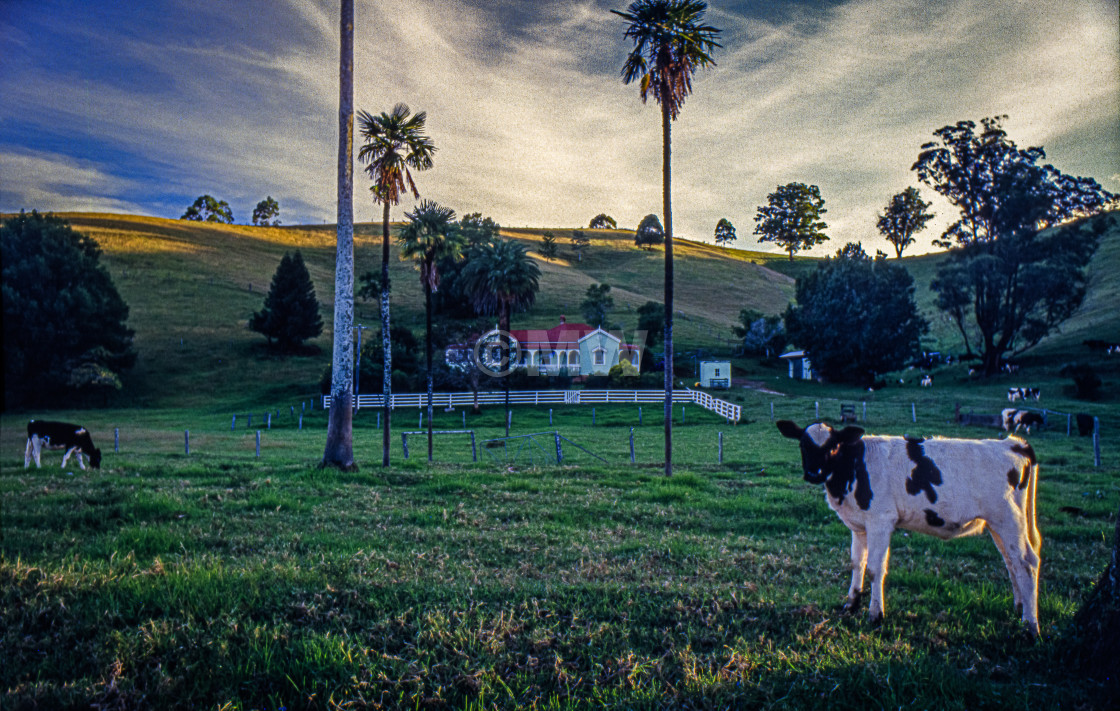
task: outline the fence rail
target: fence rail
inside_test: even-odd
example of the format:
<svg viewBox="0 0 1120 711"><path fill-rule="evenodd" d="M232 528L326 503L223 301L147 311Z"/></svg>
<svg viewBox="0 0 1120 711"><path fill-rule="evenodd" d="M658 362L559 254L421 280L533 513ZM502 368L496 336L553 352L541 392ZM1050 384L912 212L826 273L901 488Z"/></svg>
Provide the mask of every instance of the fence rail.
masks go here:
<svg viewBox="0 0 1120 711"><path fill-rule="evenodd" d="M664 390L580 390L510 391L509 395L510 405L532 405L549 404L566 405L593 404L648 404L664 402ZM673 390L672 398L674 403L693 403L718 414L731 422L738 423L741 418L742 407L713 397L707 393L689 389ZM481 391L477 394L470 392L432 393L432 407L451 408L460 406L505 404L505 391ZM422 408L427 406L427 393L404 393L391 395L391 408ZM356 397L355 410L382 407L383 396L379 394L361 394ZM329 409L331 400L331 395L323 395L323 409Z"/></svg>

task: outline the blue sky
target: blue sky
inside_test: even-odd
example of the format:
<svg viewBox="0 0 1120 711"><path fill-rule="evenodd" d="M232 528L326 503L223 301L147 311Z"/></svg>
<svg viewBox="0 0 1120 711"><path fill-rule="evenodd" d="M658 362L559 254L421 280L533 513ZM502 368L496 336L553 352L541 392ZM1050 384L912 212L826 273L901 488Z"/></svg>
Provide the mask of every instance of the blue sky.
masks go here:
<svg viewBox="0 0 1120 711"><path fill-rule="evenodd" d="M892 195L913 184L935 203L936 221L919 238L919 252L951 221L952 208L919 184L910 167L935 129L959 121L1007 113L1004 126L1019 145L1043 145L1049 161L1065 173L1093 177L1112 192L1120 192L1120 14L1116 0L854 0L850 2L713 2L706 19L723 30L715 68L701 72L674 128L674 220L678 236L709 241L721 216L736 224L740 247L759 249L753 232L755 210L778 185L796 181L819 185L826 201L829 242L814 253L830 254L850 240L890 252L875 230L875 217ZM96 210L178 218L195 197L206 192L231 203L237 222L248 222L256 202L269 195L279 201L284 224L334 222L337 132L337 2L271 0L93 3L82 0L0 0L0 210ZM355 106L377 114L400 102L429 113L429 131L438 146L435 168L415 176L423 196L465 212L481 212L508 226L580 227L602 211L631 228L647 213L660 213L660 113L618 78L628 46L622 37L621 1L438 0L356 0ZM355 194L356 220L379 219L360 173Z"/></svg>

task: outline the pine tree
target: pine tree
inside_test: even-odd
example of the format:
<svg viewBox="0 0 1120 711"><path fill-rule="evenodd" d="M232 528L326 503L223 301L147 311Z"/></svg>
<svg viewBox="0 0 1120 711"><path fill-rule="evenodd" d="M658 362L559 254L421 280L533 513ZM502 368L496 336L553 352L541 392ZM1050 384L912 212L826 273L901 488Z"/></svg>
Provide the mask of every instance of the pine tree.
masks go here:
<svg viewBox="0 0 1120 711"><path fill-rule="evenodd" d="M304 340L318 336L322 333L323 325L313 284L299 250L292 255L285 253L272 279L270 290L264 301L264 308L253 315L249 322L249 328L267 337L270 347L274 346L283 351L297 351Z"/></svg>
<svg viewBox="0 0 1120 711"><path fill-rule="evenodd" d="M546 230L543 234L543 240L541 248L537 251L545 258L551 260L556 258L558 254L558 247L554 233Z"/></svg>

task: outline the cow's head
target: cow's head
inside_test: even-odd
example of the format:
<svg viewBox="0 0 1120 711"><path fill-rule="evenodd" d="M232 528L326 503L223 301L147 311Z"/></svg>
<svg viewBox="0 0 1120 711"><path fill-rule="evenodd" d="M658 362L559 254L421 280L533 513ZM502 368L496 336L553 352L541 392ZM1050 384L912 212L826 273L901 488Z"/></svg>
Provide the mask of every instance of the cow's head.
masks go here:
<svg viewBox="0 0 1120 711"><path fill-rule="evenodd" d="M838 464L842 465L841 458L845 447L857 442L865 432L861 427L848 426L838 431L823 423L815 423L804 429L800 428L792 421L780 420L776 424L783 437L799 440L805 480L813 484L823 484L836 469Z"/></svg>

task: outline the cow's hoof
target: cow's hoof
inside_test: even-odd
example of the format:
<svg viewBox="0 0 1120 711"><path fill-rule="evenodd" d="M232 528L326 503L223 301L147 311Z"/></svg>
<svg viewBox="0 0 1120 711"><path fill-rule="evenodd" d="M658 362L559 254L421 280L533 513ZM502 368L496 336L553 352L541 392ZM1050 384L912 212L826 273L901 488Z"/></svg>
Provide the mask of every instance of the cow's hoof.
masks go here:
<svg viewBox="0 0 1120 711"><path fill-rule="evenodd" d="M861 595L847 598L842 606L842 612L845 614L850 614L856 611L860 607L861 599Z"/></svg>
<svg viewBox="0 0 1120 711"><path fill-rule="evenodd" d="M877 615L871 615L869 619L870 623L873 628L877 628L881 627L884 617L881 613Z"/></svg>

